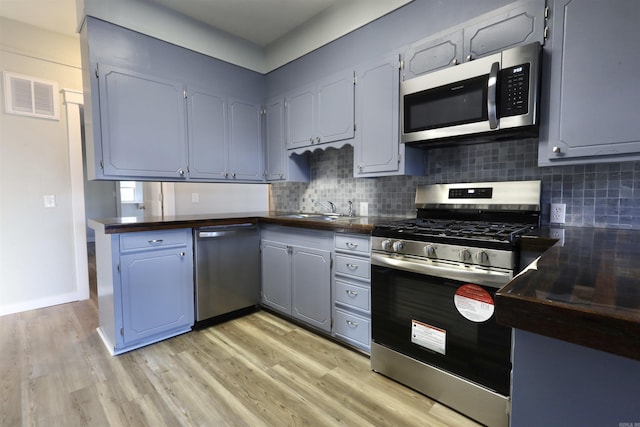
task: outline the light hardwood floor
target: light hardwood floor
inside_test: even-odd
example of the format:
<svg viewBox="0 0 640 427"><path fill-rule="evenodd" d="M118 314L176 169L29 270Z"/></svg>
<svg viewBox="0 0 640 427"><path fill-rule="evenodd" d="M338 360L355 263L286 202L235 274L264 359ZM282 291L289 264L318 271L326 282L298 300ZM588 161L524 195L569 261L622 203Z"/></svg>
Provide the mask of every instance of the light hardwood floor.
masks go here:
<svg viewBox="0 0 640 427"><path fill-rule="evenodd" d="M407 388L371 371L367 357L327 340L267 312L260 312L199 331L189 333L116 357L110 356L98 337L95 299L0 317L0 426L358 426L478 426L467 418Z"/></svg>

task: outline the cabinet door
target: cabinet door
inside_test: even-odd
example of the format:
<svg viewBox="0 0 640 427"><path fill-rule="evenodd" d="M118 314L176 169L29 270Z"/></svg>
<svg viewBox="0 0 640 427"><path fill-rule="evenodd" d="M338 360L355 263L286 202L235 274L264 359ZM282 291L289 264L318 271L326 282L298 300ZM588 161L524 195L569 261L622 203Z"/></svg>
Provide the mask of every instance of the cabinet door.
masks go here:
<svg viewBox="0 0 640 427"><path fill-rule="evenodd" d="M269 182L286 179L285 164L286 149L284 141L284 97L278 97L269 100L266 105L266 117L265 121L266 133L266 178Z"/></svg>
<svg viewBox="0 0 640 427"><path fill-rule="evenodd" d="M262 276L262 300L263 304L283 313L291 315L291 278L290 255L290 247L283 243L263 240L261 244Z"/></svg>
<svg viewBox="0 0 640 427"><path fill-rule="evenodd" d="M482 56L490 55L515 46L535 42L544 43L545 23L545 9L544 2L535 0L526 2L517 2L484 15L477 21L464 27L464 57L466 61Z"/></svg>
<svg viewBox="0 0 640 427"><path fill-rule="evenodd" d="M463 62L463 31L459 29L452 32L428 38L417 43L411 46L403 55L404 66L403 71L403 80L412 78L453 65Z"/></svg>
<svg viewBox="0 0 640 427"><path fill-rule="evenodd" d="M356 92L357 96L356 106L357 126L357 136L354 146L354 176L358 177L376 173L398 171L399 167L399 61L398 55L392 55L382 60L359 67L356 72L357 78Z"/></svg>
<svg viewBox="0 0 640 427"><path fill-rule="evenodd" d="M102 137L103 170L105 175L124 178L134 177L157 178L183 178L186 170L185 102L182 84L177 82L110 66L105 64L100 64L99 69L100 114Z"/></svg>
<svg viewBox="0 0 640 427"><path fill-rule="evenodd" d="M237 99L229 98L229 171L231 179L242 180L262 181L264 176L261 116L261 105Z"/></svg>
<svg viewBox="0 0 640 427"><path fill-rule="evenodd" d="M316 133L315 132L316 143L325 143L353 138L354 134L354 78L353 71L346 71L323 80L317 84Z"/></svg>
<svg viewBox="0 0 640 427"><path fill-rule="evenodd" d="M637 82L640 71L640 50L637 42L640 38L640 28L637 21L640 16L640 2L633 0L620 0L612 3L593 0L557 0L553 7L553 23L550 41L552 60L548 69L550 83L547 102L543 103L542 114L548 118L548 136L541 128L539 164L560 164L567 160L571 163L610 160L624 160L632 154L640 155L640 121L638 117L638 100L640 96L640 86Z"/></svg>
<svg viewBox="0 0 640 427"><path fill-rule="evenodd" d="M125 346L174 329L194 324L193 274L192 253L187 247L177 248L159 249L128 254L120 257L123 321L123 339Z"/></svg>
<svg viewBox="0 0 640 427"><path fill-rule="evenodd" d="M330 292L331 276L331 255L329 251L294 246L291 257L291 274L293 286L292 297L292 316L327 332L331 330L331 297Z"/></svg>
<svg viewBox="0 0 640 427"><path fill-rule="evenodd" d="M188 91L187 103L189 154L189 176L195 178L223 179L226 171L227 161L227 102L224 96L200 89L193 89Z"/></svg>
<svg viewBox="0 0 640 427"><path fill-rule="evenodd" d="M308 146L315 142L315 131L314 127L315 109L315 93L314 86L310 85L292 93L285 97L285 111L286 119L285 123L286 129L286 138L287 148L291 149Z"/></svg>

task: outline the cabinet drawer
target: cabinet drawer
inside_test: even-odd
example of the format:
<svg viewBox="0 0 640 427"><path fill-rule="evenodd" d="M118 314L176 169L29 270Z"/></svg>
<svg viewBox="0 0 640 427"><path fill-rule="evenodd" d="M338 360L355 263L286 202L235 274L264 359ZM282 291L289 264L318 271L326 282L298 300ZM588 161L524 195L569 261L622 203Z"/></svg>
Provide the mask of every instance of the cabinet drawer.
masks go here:
<svg viewBox="0 0 640 427"><path fill-rule="evenodd" d="M336 255L336 273L348 275L367 280L370 278L370 260L340 255Z"/></svg>
<svg viewBox="0 0 640 427"><path fill-rule="evenodd" d="M339 280L335 281L336 291L335 300L340 303L354 307L370 313L370 292L368 288Z"/></svg>
<svg viewBox="0 0 640 427"><path fill-rule="evenodd" d="M165 231L124 233L120 237L120 250L123 251L138 249L148 249L156 247L177 246L185 246L188 241L188 237L191 233L191 229L178 229Z"/></svg>
<svg viewBox="0 0 640 427"><path fill-rule="evenodd" d="M370 239L368 235L357 236L355 235L348 235L336 234L335 239L335 250L343 250L361 253L369 255L370 250Z"/></svg>
<svg viewBox="0 0 640 427"><path fill-rule="evenodd" d="M354 341L369 349L370 343L370 321L363 317L337 309L335 310L335 321L334 326L335 334L339 337Z"/></svg>

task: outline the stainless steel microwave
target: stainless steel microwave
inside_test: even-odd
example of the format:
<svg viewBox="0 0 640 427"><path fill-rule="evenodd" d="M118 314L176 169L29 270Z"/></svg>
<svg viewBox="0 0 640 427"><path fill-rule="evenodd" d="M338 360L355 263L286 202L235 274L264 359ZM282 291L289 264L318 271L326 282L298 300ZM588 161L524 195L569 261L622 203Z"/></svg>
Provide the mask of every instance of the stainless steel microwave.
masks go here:
<svg viewBox="0 0 640 427"><path fill-rule="evenodd" d="M502 51L498 53L401 82L401 99L402 143L438 141L452 138L497 137L507 134L537 135L540 78L541 72L541 46L537 42Z"/></svg>

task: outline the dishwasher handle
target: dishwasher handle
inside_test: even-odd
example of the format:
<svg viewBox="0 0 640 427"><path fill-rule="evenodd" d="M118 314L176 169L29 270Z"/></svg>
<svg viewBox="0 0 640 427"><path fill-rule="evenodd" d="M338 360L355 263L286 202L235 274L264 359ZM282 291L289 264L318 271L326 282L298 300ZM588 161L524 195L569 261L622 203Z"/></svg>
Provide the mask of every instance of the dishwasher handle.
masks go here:
<svg viewBox="0 0 640 427"><path fill-rule="evenodd" d="M229 225L215 226L197 229L197 233L196 235L198 239L203 239L223 237L241 233L255 231L256 227L255 224L249 223L243 223L241 224L235 224Z"/></svg>

